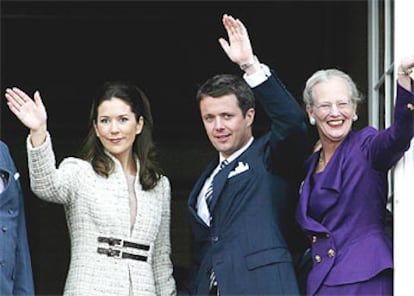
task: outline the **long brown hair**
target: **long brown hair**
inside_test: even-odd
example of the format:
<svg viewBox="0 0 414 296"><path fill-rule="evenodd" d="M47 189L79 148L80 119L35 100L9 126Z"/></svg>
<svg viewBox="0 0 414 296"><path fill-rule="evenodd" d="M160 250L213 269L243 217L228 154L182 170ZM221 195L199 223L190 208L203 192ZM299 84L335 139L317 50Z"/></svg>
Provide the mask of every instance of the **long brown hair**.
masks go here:
<svg viewBox="0 0 414 296"><path fill-rule="evenodd" d="M97 120L98 110L99 106L105 101L115 97L122 100L130 106L131 110L135 115L137 122L141 115L144 119L144 125L140 134L136 136L133 146L133 152L134 156L138 157L140 166L139 171L139 179L143 190L149 190L155 187L161 176L162 171L158 165L157 158L157 150L153 138L153 120L149 100L142 90L130 83L124 82L107 82L102 87L98 94L94 99L92 103L88 125L88 133L84 141L80 154L81 158L90 162L95 172L102 176L107 177L113 172L115 163L111 157L106 153L101 141L97 138L94 127Z"/></svg>

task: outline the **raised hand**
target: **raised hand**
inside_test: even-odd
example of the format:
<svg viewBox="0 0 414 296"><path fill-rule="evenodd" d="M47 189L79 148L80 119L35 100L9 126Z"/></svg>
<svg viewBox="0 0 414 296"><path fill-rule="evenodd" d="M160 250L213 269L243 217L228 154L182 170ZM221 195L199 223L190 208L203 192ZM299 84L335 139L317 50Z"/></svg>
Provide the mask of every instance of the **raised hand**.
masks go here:
<svg viewBox="0 0 414 296"><path fill-rule="evenodd" d="M46 134L46 129L47 113L39 92L37 90L34 95L34 100L30 98L27 94L18 88L16 87L6 89L6 93L5 96L7 100L8 107L25 126L30 129L31 134L32 138L31 140L33 145L36 146L40 145L44 141Z"/></svg>
<svg viewBox="0 0 414 296"><path fill-rule="evenodd" d="M400 65L400 69L401 71L405 71L412 70L414 67L414 55L409 55L411 56L407 56L402 59Z"/></svg>
<svg viewBox="0 0 414 296"><path fill-rule="evenodd" d="M239 19L236 19L229 15L224 14L222 20L223 24L227 32L228 36L228 41L223 38L219 38L219 42L221 46L231 61L240 65L253 61L253 57L254 57L250 41L246 27L243 24Z"/></svg>
<svg viewBox="0 0 414 296"><path fill-rule="evenodd" d="M401 61L398 68L398 81L400 85L407 89L409 91L413 90L412 89L410 75L413 76L414 64L414 55L408 55L410 56L405 56Z"/></svg>

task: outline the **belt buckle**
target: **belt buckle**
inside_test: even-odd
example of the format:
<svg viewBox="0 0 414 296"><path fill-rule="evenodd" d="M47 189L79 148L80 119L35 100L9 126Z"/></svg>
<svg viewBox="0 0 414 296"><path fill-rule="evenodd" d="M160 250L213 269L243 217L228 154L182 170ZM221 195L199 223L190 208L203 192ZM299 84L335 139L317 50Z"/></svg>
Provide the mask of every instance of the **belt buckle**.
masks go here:
<svg viewBox="0 0 414 296"><path fill-rule="evenodd" d="M111 237L109 238L108 239L108 245L111 246L121 246L122 248L123 244L123 240L122 239L118 239Z"/></svg>
<svg viewBox="0 0 414 296"><path fill-rule="evenodd" d="M107 255L108 257L112 257L116 259L120 259L122 256L122 251L121 251L118 249L108 248L107 251Z"/></svg>

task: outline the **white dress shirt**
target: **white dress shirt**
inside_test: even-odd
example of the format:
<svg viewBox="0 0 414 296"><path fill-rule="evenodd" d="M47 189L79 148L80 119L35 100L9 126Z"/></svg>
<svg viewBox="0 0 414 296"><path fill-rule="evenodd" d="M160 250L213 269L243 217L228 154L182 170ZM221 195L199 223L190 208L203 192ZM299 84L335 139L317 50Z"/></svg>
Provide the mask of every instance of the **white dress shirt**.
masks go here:
<svg viewBox="0 0 414 296"><path fill-rule="evenodd" d="M3 172L0 172L0 193L2 193L4 191L6 184L5 176Z"/></svg>
<svg viewBox="0 0 414 296"><path fill-rule="evenodd" d="M219 156L219 163L210 176L206 180L198 196L197 205L197 213L209 227L211 218L209 210L207 204L205 196L208 189L215 176L220 170L220 165L225 159L220 153ZM246 144L241 148L235 152L229 157L226 159L229 165L234 160L239 156L253 143L254 137L251 137L247 144Z"/></svg>

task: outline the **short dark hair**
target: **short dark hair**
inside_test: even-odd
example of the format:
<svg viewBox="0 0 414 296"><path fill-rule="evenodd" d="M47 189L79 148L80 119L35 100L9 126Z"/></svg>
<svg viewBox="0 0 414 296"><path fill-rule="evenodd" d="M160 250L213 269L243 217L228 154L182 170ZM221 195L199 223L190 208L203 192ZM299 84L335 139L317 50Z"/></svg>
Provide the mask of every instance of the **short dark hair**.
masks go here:
<svg viewBox="0 0 414 296"><path fill-rule="evenodd" d="M243 116L245 116L247 111L251 108L255 108L255 98L253 93L249 85L241 78L235 75L229 74L218 74L209 79L200 86L198 90L196 95L196 99L199 105L202 99L207 96L215 97L220 97L225 95L234 94L238 100L238 104L242 112Z"/></svg>

